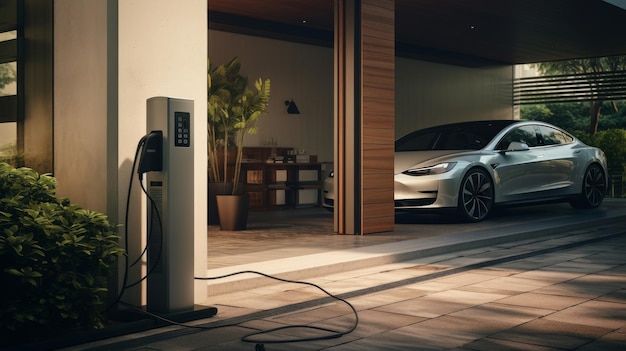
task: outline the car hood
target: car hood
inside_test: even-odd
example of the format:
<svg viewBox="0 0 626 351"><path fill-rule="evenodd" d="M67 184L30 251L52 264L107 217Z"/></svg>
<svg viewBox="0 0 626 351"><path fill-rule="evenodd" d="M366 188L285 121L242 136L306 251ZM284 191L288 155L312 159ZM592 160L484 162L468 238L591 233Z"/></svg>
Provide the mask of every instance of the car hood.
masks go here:
<svg viewBox="0 0 626 351"><path fill-rule="evenodd" d="M412 167L425 163L423 166L429 166L433 165L437 162L443 161L442 158L447 159L445 156L462 156L469 153L474 153L478 150L467 151L457 150L434 150L432 151L409 151L397 152L394 154L395 158L394 163L394 170L395 174L400 173ZM428 163L426 161L433 161L433 163Z"/></svg>

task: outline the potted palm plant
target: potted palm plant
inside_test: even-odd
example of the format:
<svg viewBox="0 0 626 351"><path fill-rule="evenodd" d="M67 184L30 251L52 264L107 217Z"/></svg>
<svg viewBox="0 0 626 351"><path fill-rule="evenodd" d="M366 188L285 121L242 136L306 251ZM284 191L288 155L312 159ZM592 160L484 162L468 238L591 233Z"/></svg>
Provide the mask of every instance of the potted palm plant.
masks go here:
<svg viewBox="0 0 626 351"><path fill-rule="evenodd" d="M223 189L230 190L229 194L217 194L216 198L220 227L224 230L236 230L245 229L247 223L248 195L243 193L240 182L244 140L246 135L256 133L256 124L260 116L268 111L270 92L270 79L257 79L254 83L254 90L248 87L248 78L240 74L241 63L235 57L229 63L212 68L209 62L208 87L208 131L209 179L213 182L223 183Z"/></svg>

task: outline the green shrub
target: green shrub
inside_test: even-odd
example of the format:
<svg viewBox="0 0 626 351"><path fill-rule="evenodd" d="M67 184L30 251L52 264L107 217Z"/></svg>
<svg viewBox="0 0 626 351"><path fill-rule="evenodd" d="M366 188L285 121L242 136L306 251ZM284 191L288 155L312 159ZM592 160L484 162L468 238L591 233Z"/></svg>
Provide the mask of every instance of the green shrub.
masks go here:
<svg viewBox="0 0 626 351"><path fill-rule="evenodd" d="M55 193L56 181L52 176L39 174L28 168L15 168L5 163L0 163L0 278L2 285L0 292L0 335L11 335L11 342L19 342L35 336L48 335L66 328L97 328L102 326L103 319L100 313L107 284L106 280L118 255L123 252L118 243L119 238L115 226L110 223L105 215L70 204L69 200L57 198Z"/></svg>
<svg viewBox="0 0 626 351"><path fill-rule="evenodd" d="M587 144L598 147L604 151L607 157L609 173L614 174L620 174L625 171L626 159L626 130L622 129L611 129L599 132L594 135L590 135L585 133L577 133L576 136Z"/></svg>

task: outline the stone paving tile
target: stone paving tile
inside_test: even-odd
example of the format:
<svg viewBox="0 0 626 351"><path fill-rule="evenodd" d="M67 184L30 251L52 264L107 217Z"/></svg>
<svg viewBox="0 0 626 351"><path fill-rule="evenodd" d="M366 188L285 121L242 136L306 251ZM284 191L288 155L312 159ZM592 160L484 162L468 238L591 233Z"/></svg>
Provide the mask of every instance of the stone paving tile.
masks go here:
<svg viewBox="0 0 626 351"><path fill-rule="evenodd" d="M557 321L576 323L591 326L606 328L614 330L626 327L626 304L592 300L563 310L546 317L546 319Z"/></svg>
<svg viewBox="0 0 626 351"><path fill-rule="evenodd" d="M503 269L497 266L493 266L491 267L485 267L473 270L474 273L479 274L494 276L503 277L516 275L521 273L522 272L518 271Z"/></svg>
<svg viewBox="0 0 626 351"><path fill-rule="evenodd" d="M346 345L346 347L331 348L328 350L435 350L443 350L458 347L466 344L481 337L480 334L462 331L456 331L450 334L450 330L425 326L420 323L416 323L402 328L394 329L388 331L374 336L361 339Z"/></svg>
<svg viewBox="0 0 626 351"><path fill-rule="evenodd" d="M377 308L376 307L389 305L397 302L420 297L425 295L429 292L414 289L407 287L401 287L379 292L370 293L365 295L353 297L348 300L358 311Z"/></svg>
<svg viewBox="0 0 626 351"><path fill-rule="evenodd" d="M460 317L475 320L477 324L486 321L497 321L501 324L503 329L513 327L530 321L543 316L553 313L553 310L543 309L530 307L506 305L495 302L486 304L480 305L450 313L451 316Z"/></svg>
<svg viewBox="0 0 626 351"><path fill-rule="evenodd" d="M375 310L367 310L359 313L359 323L352 336L356 339L377 335L386 331L395 329L418 323L426 319L425 318L403 314L399 314ZM315 325L328 327L337 330L345 330L349 325L346 324L347 317L343 317L326 320L322 323L316 323Z"/></svg>
<svg viewBox="0 0 626 351"><path fill-rule="evenodd" d="M615 286L606 286L592 283L582 280L576 279L556 284L535 290L536 293L557 295L562 296L571 296L592 299L598 298L616 290Z"/></svg>
<svg viewBox="0 0 626 351"><path fill-rule="evenodd" d="M502 323L496 320L481 320L479 324L475 319L449 315L444 315L439 317L430 319L420 322L420 325L424 327L444 329L449 331L449 333L454 333L457 331L461 331L466 332L484 337L500 331L502 330Z"/></svg>
<svg viewBox="0 0 626 351"><path fill-rule="evenodd" d="M615 267L615 265L598 264L594 263L587 262L567 261L552 265L545 268L558 272L567 272L586 273L588 274L595 273L610 269Z"/></svg>
<svg viewBox="0 0 626 351"><path fill-rule="evenodd" d="M504 289L513 291L524 292L532 291L542 287L549 286L552 284L550 282L540 281L531 279L519 278L516 274L515 276L501 277L478 283L472 285L472 287L485 288L500 289Z"/></svg>
<svg viewBox="0 0 626 351"><path fill-rule="evenodd" d="M612 330L609 329L582 325L544 319L537 319L516 327L491 335L490 338L508 340L518 342L572 350L584 345L594 339L603 336Z"/></svg>
<svg viewBox="0 0 626 351"><path fill-rule="evenodd" d="M266 318L265 319L280 323L293 325L310 324L320 321L324 321L338 316L342 316L351 324L354 318L352 310L346 305L340 302L333 302L333 303L317 306L275 316Z"/></svg>
<svg viewBox="0 0 626 351"><path fill-rule="evenodd" d="M512 296L511 296L498 300L497 303L506 304L544 309L548 309L557 311L575 305L579 304L587 300L583 298L570 297L566 296L559 296L542 294L532 293L524 293Z"/></svg>
<svg viewBox="0 0 626 351"><path fill-rule="evenodd" d="M623 251L626 247L626 239L619 239L482 268L349 298L359 313L359 325L355 331L340 338L299 343L266 344L267 350L459 350L573 350L579 346L584 350L612 350L618 344L624 345L626 333L626 293ZM336 300L331 303L297 310L243 323L239 326L205 331L189 331L182 329L178 337L169 337L167 333L139 341L132 350L254 350L254 343L242 342L240 338L249 333L285 325L306 324L346 331L354 320L351 309ZM510 243L463 252L458 260L449 254L376 267L311 279L329 291L336 294L442 271L456 266L523 252L522 245ZM318 299L325 296L314 287L280 283L242 292L209 297L209 302L219 308L218 315L205 321L209 323L306 300ZM266 236L263 240L299 240L293 252L306 252L327 238L297 238L288 227L278 225L281 237ZM319 333L310 330L288 329L271 336L275 338L311 336ZM575 239L562 237L554 240L527 240L528 247L539 249L551 243L568 243ZM338 241L336 247L366 245L369 239L349 237ZM271 255L288 255L287 250L278 250ZM227 233L222 233L224 240L228 241Z"/></svg>
<svg viewBox="0 0 626 351"><path fill-rule="evenodd" d="M606 351L623 351L625 347L626 343L626 333L622 332L613 332L604 335L598 339L586 344L576 350L579 351L599 351L597 350Z"/></svg>
<svg viewBox="0 0 626 351"><path fill-rule="evenodd" d="M424 291L434 292L439 291L443 291L457 287L456 286L456 285L452 283L447 283L436 281L428 281L423 283L408 285L409 288L413 288L417 290Z"/></svg>
<svg viewBox="0 0 626 351"><path fill-rule="evenodd" d="M520 293L520 291L514 290L507 290L506 287L499 288L495 288L479 287L478 287L474 285L470 286L466 286L462 287L462 290L470 292L484 293L497 294L505 296L510 296L515 295Z"/></svg>
<svg viewBox="0 0 626 351"><path fill-rule="evenodd" d="M624 276L626 275L626 264L621 264L623 265L618 265L613 268L603 271L603 274L619 275Z"/></svg>
<svg viewBox="0 0 626 351"><path fill-rule="evenodd" d="M472 272L465 272L462 274L456 274L442 278L435 279L434 281L448 284L452 287L461 287L479 283L492 280L498 278L497 276L491 275L481 273L481 272L474 271Z"/></svg>
<svg viewBox="0 0 626 351"><path fill-rule="evenodd" d="M600 301L612 302L626 304L626 289L620 289L602 296L597 299Z"/></svg>
<svg viewBox="0 0 626 351"><path fill-rule="evenodd" d="M329 292L336 295L339 294L356 290L368 288L374 286L379 285L379 282L375 280L369 279L366 277L359 277L340 281L333 281L326 284L323 288Z"/></svg>
<svg viewBox="0 0 626 351"><path fill-rule="evenodd" d="M501 269L521 271L534 270L539 269L545 267L545 262L539 261L539 262L531 260L524 260L520 261L515 261L501 264L497 266Z"/></svg>
<svg viewBox="0 0 626 351"><path fill-rule="evenodd" d="M426 297L430 300L453 301L465 304L471 305L475 305L482 304L494 301L499 300L507 296L507 295L498 294L483 292L479 292L467 291L460 289L452 289L446 291L428 294Z"/></svg>
<svg viewBox="0 0 626 351"><path fill-rule="evenodd" d="M605 274L606 271L602 271L602 272L594 274L581 277L574 280L574 281L588 284L597 285L601 284L606 286L608 290L609 289L614 288L616 291L622 288L626 288L626 275L613 275Z"/></svg>
<svg viewBox="0 0 626 351"><path fill-rule="evenodd" d="M213 320L220 320L242 316L251 314L259 311L258 309L246 308L239 306L235 306L231 303L226 304L216 304L212 305L218 309L218 313L213 317Z"/></svg>
<svg viewBox="0 0 626 351"><path fill-rule="evenodd" d="M562 351L562 348L556 348L539 345L525 343L507 340L491 338L481 338L483 339L476 340L459 348L448 350L451 351L500 351L504 350L511 351Z"/></svg>
<svg viewBox="0 0 626 351"><path fill-rule="evenodd" d="M545 268L541 269L528 271L519 273L515 275L517 278L521 278L525 279L548 282L553 284L568 281L585 275L584 273L568 272L558 272Z"/></svg>
<svg viewBox="0 0 626 351"><path fill-rule="evenodd" d="M464 310L473 305L470 304L436 300L425 298L417 298L403 301L375 308L375 310L422 317L429 318L433 318L461 310Z"/></svg>

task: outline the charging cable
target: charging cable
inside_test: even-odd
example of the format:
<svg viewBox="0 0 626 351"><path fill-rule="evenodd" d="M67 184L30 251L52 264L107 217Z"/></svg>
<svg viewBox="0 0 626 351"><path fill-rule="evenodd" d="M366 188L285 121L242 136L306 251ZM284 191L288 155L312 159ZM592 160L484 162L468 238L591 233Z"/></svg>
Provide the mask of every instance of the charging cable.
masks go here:
<svg viewBox="0 0 626 351"><path fill-rule="evenodd" d="M332 329L307 325L289 325L252 333L246 335L241 338L241 341L255 343L289 343L333 339L346 335L352 332L357 328L359 321L358 313L352 304L342 298L332 294L320 286L309 282L292 280L273 276L265 273L251 270L242 271L215 277L195 277L196 280L216 280L243 274L254 274L282 282L298 284L311 286L321 291L328 296L345 304L352 310L355 318L353 325L347 331L340 331ZM267 339L257 338L258 336L265 335L289 329L300 329L322 331L330 334L314 337L282 339Z"/></svg>
<svg viewBox="0 0 626 351"><path fill-rule="evenodd" d="M136 265L146 253L152 239L153 225L149 222L147 242L140 256L130 264L128 252L124 253L125 266L122 286L115 301L104 310L104 313L117 304L122 304L149 316L170 324L183 327L210 330L239 325L239 323L212 327L195 326L176 322L149 312L131 304L121 301L122 297L126 290L144 281L154 270L158 265L163 251L162 224L161 216L155 203L143 185L143 174L149 171L158 171L162 170L159 145L162 141L162 131L153 131L140 139L134 156L128 190L125 215L125 231L124 246L127 251L129 245L128 238L128 225L130 201L133 180L139 154L142 149L143 151L137 172L141 188L151 204L150 209L156 216L161 232L158 255L155 261L144 276L131 284L128 284L128 277L130 268ZM273 276L257 271L247 270L215 277L195 277L196 280L216 280L243 274L254 274L278 281L311 286L321 291L328 296L345 304L351 309L355 319L351 327L344 331L321 327L306 325L289 325L252 333L243 336L241 340L245 342L257 343L256 349L264 349L263 343L287 343L334 339L348 334L354 331L358 325L359 321L358 313L352 304L346 300L330 293L320 286L310 282L291 280ZM314 337L263 340L260 336L269 334L290 329L300 329L320 331L328 334ZM149 155L150 160L145 160L146 149L153 153Z"/></svg>
<svg viewBox="0 0 626 351"><path fill-rule="evenodd" d="M343 331L327 328L308 325L289 325L252 333L243 336L240 340L244 342L256 343L256 349L264 349L263 343L289 343L325 340L339 338L352 332L357 328L359 321L358 313L354 306L345 299L332 294L320 286L310 282L291 280L274 276L264 273L250 270L246 270L220 276L212 277L195 277L194 280L216 280L243 274L254 274L282 282L311 286L321 291L326 295L347 305L351 310L354 316L354 322L347 330ZM166 323L186 328L206 330L213 330L228 327L239 326L241 323L226 324L210 327L198 325L191 325L174 321L149 312L139 307L123 302L120 303L141 313ZM319 331L327 333L326 335L312 337L280 339L264 339L259 336L261 336L289 329L299 329Z"/></svg>
<svg viewBox="0 0 626 351"><path fill-rule="evenodd" d="M152 236L153 228L151 223L149 224L147 242L142 252L136 260L130 265L128 252L129 242L129 237L128 226L130 210L130 201L132 190L135 171L140 152L144 155L151 153L152 160L146 162L144 157L139 161L138 178L142 190L149 200L151 205L151 210L156 213L158 223L162 232L162 223L160 215L154 201L150 196L143 185L143 174L149 171L162 170L162 144L162 131L153 131L148 134L143 136L139 141L133 158L126 201L124 233L124 270L122 286L114 302L113 302L102 311L105 313L120 302L126 290L142 282L157 266L161 258L162 250L162 235L161 240L160 249L155 262L144 277L131 284L128 284L128 277L130 268L137 264L146 253ZM157 150L155 152L150 150Z"/></svg>

